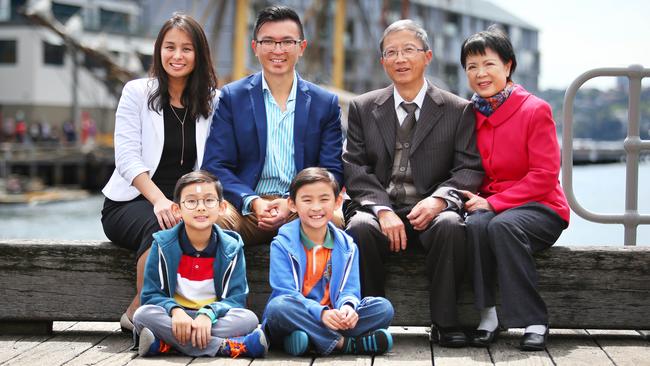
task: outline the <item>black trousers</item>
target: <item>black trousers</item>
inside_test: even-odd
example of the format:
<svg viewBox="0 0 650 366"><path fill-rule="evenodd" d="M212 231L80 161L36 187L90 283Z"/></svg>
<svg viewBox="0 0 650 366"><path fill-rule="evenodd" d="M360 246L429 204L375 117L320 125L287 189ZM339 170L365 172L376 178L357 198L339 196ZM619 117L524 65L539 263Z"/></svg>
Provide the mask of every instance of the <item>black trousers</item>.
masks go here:
<svg viewBox="0 0 650 366"><path fill-rule="evenodd" d="M407 250L415 245L423 246L426 255L425 259L429 281L430 314L432 322L442 327L450 327L459 325L456 302L461 283L465 274L466 264L466 243L465 224L459 214L453 211L442 211L424 231L415 231L405 217L408 212L398 213L405 225L407 236ZM362 296L379 296L384 297L385 271L384 266L390 252L390 241L381 231L378 220L373 213L358 208L346 215L347 223L346 232L353 237L359 248L359 258Z"/></svg>
<svg viewBox="0 0 650 366"><path fill-rule="evenodd" d="M468 216L466 220L469 251L469 260L471 268L476 308L481 309L495 305L496 278L498 279L501 301L499 312L500 324L506 327L522 327L538 324L548 324L548 315L546 306L537 289L538 278L533 253L543 250L553 245L568 224L548 207L538 203L530 203L498 213L488 211L479 211Z"/></svg>

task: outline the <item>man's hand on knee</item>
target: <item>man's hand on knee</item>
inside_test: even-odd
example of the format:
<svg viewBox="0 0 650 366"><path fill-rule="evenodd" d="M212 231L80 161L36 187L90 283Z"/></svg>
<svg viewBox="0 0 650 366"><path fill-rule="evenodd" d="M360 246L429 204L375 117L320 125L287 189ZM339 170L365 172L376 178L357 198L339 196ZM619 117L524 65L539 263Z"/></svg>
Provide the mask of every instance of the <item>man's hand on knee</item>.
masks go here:
<svg viewBox="0 0 650 366"><path fill-rule="evenodd" d="M397 214L390 210L382 210L377 213L378 219L382 233L387 236L390 241L390 250L394 252L398 252L401 250L405 250L407 246L407 238L404 224Z"/></svg>

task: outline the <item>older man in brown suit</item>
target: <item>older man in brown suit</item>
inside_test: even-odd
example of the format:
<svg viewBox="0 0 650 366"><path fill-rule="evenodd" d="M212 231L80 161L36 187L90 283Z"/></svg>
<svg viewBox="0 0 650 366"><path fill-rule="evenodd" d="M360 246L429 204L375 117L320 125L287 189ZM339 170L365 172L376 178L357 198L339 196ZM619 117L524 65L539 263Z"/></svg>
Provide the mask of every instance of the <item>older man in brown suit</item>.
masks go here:
<svg viewBox="0 0 650 366"><path fill-rule="evenodd" d="M412 20L401 20L390 25L385 31L380 44L382 64L393 85L361 95L350 103L347 141L343 156L345 185L352 202L346 207L347 231L355 240L360 249L360 265L363 296L384 296L384 263L390 251L399 252L419 243L425 250L430 283L430 313L433 325L432 331L442 346L459 347L466 345L468 339L459 327L456 305L458 287L465 274L466 249L464 221L460 214L463 202L455 190L460 189L475 191L482 179L481 160L475 144L474 114L468 102L429 83L424 77L425 69L432 57L426 32Z"/></svg>

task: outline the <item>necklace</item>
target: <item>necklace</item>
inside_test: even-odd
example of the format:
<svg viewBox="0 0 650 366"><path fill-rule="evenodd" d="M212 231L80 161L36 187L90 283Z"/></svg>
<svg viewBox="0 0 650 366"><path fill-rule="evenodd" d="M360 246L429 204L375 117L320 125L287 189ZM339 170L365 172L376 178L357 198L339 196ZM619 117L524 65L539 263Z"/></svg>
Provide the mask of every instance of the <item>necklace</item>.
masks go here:
<svg viewBox="0 0 650 366"><path fill-rule="evenodd" d="M170 107L173 113L181 125L182 129L182 145L181 154L180 165L183 165L184 157L184 144L185 140L184 135L184 126L185 120L187 113L187 109L189 108L185 108L185 112L182 121L181 119L176 112L174 108L170 102Z"/></svg>

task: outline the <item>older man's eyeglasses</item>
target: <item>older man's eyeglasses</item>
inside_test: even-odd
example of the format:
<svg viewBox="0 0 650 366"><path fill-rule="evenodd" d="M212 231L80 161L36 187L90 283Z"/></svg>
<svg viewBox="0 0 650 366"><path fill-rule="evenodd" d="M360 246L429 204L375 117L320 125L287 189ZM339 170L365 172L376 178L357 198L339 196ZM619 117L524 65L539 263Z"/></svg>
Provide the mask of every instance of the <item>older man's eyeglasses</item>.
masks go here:
<svg viewBox="0 0 650 366"><path fill-rule="evenodd" d="M400 50L398 49L388 49L384 50L382 55L384 59L391 60L395 60L398 56L400 52L403 57L409 59L415 57L419 52L423 52L426 50L423 48L419 48L408 46Z"/></svg>
<svg viewBox="0 0 650 366"><path fill-rule="evenodd" d="M286 39L281 41L277 41L268 39L264 39L262 40L256 40L256 43L261 46L261 49L266 52L269 52L275 50L276 46L279 45L282 51L287 51L291 49L303 40Z"/></svg>
<svg viewBox="0 0 650 366"><path fill-rule="evenodd" d="M203 199L192 199L194 198L187 199L181 202L185 208L189 210L193 210L197 208L200 202L202 201L204 206L207 208L212 208L216 207L219 203L219 199L215 197L207 197Z"/></svg>

